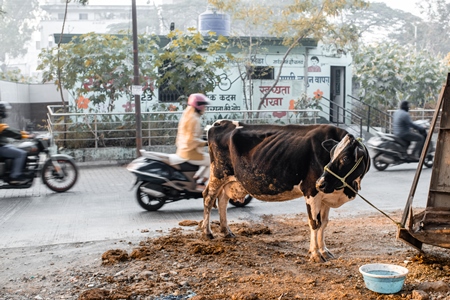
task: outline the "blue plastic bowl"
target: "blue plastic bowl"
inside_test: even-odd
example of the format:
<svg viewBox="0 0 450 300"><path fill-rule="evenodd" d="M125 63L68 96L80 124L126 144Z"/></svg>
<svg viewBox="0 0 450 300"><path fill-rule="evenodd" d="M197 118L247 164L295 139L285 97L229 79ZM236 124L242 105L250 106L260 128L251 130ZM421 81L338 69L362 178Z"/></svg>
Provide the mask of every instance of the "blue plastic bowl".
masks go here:
<svg viewBox="0 0 450 300"><path fill-rule="evenodd" d="M387 294L393 294L399 292L402 288L408 272L407 268L401 266L389 264L382 264L377 263L373 264L362 265L359 269L360 272L363 276L365 284L368 289L378 293Z"/></svg>

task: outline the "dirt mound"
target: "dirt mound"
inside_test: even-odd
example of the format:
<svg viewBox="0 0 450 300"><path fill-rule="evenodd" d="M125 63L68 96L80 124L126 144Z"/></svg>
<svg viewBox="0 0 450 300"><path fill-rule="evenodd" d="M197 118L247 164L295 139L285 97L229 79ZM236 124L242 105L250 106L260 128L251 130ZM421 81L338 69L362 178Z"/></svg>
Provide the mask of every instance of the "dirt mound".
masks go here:
<svg viewBox="0 0 450 300"><path fill-rule="evenodd" d="M395 239L397 227L383 216L370 216L332 220L327 231L327 246L336 258L326 263L313 263L309 261L309 229L304 215L285 218L266 216L258 223L247 222L231 224L231 229L238 236L233 239L220 238L217 222L211 225L217 239L204 240L197 221L197 228L192 221L183 222L187 227L172 229L167 235L143 241L129 253L120 249L108 250L102 254L102 263L83 266L76 266L66 272L67 277L59 276L56 285L53 277L49 275L43 280L33 282L33 287L24 283L13 286L9 285L1 291L9 294L34 296L39 294L41 298L58 299L70 293L69 299L91 300L98 299L190 299L194 300L219 299L245 300L272 299L414 299L421 284L429 282L438 282L439 289L426 290L425 294L431 299L450 299L450 293L444 288L450 285L450 250L425 245L425 254L421 254ZM394 295L381 295L367 290L358 269L361 265L374 262L395 264L405 266L410 270L402 291ZM17 296L4 299L28 299Z"/></svg>

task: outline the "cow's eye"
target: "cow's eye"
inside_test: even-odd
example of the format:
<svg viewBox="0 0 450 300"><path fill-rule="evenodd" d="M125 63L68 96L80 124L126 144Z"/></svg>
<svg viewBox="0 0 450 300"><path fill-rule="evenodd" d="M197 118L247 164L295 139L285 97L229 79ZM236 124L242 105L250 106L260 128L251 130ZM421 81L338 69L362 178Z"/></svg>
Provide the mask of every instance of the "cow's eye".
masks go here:
<svg viewBox="0 0 450 300"><path fill-rule="evenodd" d="M344 156L341 160L342 164L344 164L348 161L348 157L346 156Z"/></svg>

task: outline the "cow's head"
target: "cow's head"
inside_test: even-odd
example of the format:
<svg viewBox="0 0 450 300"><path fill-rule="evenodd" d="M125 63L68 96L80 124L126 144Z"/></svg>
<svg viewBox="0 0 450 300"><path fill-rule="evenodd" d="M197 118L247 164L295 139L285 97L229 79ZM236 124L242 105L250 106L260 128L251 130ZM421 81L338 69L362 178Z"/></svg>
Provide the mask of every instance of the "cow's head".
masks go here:
<svg viewBox="0 0 450 300"><path fill-rule="evenodd" d="M337 190L344 189L345 194L350 198L356 197L356 193L360 188L360 181L370 168L370 158L367 150L363 143L356 139L352 135L348 134L339 142L332 140L327 140L322 143L322 145L330 154L331 160L325 167L323 173L316 183L316 188L320 191L326 193L331 193Z"/></svg>

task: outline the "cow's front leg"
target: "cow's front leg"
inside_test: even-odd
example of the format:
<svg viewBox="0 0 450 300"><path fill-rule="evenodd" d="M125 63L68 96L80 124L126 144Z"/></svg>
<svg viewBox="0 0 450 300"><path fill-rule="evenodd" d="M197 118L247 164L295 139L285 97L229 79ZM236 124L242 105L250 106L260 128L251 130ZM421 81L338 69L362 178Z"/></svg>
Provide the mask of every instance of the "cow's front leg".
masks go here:
<svg viewBox="0 0 450 300"><path fill-rule="evenodd" d="M320 193L315 196L311 196L305 197L306 201L307 210L309 223L310 228L313 230L320 228L321 224L321 218L320 214L321 206L321 198Z"/></svg>
<svg viewBox="0 0 450 300"><path fill-rule="evenodd" d="M209 188L209 184L208 184L203 192L204 204L204 209L202 227L203 233L205 237L209 239L213 239L214 237L211 230L210 221L211 210L215 202L215 195L211 196L211 193Z"/></svg>
<svg viewBox="0 0 450 300"><path fill-rule="evenodd" d="M321 216L321 197L319 192L315 197L309 196L311 197L305 197L306 201L308 216L308 222L310 229L310 249L309 247L310 260L316 262L324 262L327 260L322 255L319 249L320 249L318 235L319 237L319 231L321 227L322 223Z"/></svg>
<svg viewBox="0 0 450 300"><path fill-rule="evenodd" d="M321 213L320 211L322 222L321 226L317 231L317 239L320 255L326 260L333 259L335 258L331 252L327 249L325 242L325 235L324 233L327 226L329 220L329 216L330 208L328 205L322 204Z"/></svg>
<svg viewBox="0 0 450 300"><path fill-rule="evenodd" d="M220 230L224 237L229 238L234 238L235 236L234 234L229 227L227 221L227 209L229 198L226 193L224 189L219 196L218 205L219 214L220 222Z"/></svg>
<svg viewBox="0 0 450 300"><path fill-rule="evenodd" d="M317 262L325 262L326 260L321 254L319 250L318 242L317 241L318 233L318 229L312 229L310 225L310 245L309 252L308 252L310 255L310 261Z"/></svg>

